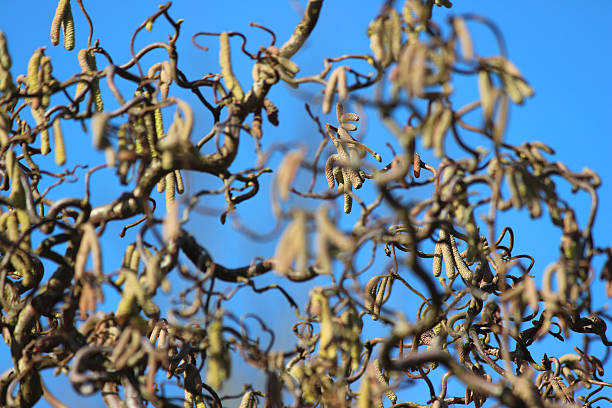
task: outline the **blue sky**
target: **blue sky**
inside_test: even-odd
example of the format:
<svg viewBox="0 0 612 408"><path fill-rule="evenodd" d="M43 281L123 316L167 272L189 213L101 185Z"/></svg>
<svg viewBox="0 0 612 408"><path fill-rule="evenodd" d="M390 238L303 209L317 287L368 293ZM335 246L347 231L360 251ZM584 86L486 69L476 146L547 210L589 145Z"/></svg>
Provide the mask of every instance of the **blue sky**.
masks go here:
<svg viewBox="0 0 612 408"><path fill-rule="evenodd" d="M497 24L505 38L509 56L535 90L535 96L523 105L512 109L506 140L516 144L537 139L556 149L555 157L576 172L587 166L601 175L603 183L599 190L600 206L594 233L596 246L612 246L609 229L612 224L612 160L612 124L610 120L612 84L608 74L612 63L609 41L612 36L612 2L504 2L484 1L457 1L451 10L435 8L435 20L443 27L448 16L469 13L481 14ZM299 11L306 2L285 0L209 2L180 0L171 7L171 16L184 19L179 47L181 67L190 79L218 71L216 38L199 37L198 42L211 48L207 54L190 45L191 34L200 31L239 30L248 36L248 48L253 51L270 40L266 34L249 26L249 22L256 22L274 30L280 43L287 38L300 18ZM303 75L320 72L323 57L370 52L364 29L380 8L379 2L334 0L325 2L317 27L306 45L295 57ZM44 45L54 64L54 75L63 80L78 70L75 51L70 53L49 43L49 29L56 3L29 0L3 3L0 27L6 34L13 61L13 77L26 72L27 61L34 50ZM157 9L157 3L145 1L85 1L85 7L94 20L95 36L119 64L129 59L129 38L135 28ZM232 266L248 264L255 255L271 256L275 242L251 241L232 231L229 225L221 226L216 217L196 214L188 226L220 263ZM295 141L309 149L315 149L320 139L302 104L319 90L311 87L299 92L280 84L271 91L270 98L281 108L279 128L264 127L264 147L279 142ZM504 221L513 225L520 250L536 257L535 276L539 277L545 266L558 257L559 231L550 227L546 216L533 222L524 211L504 216ZM259 232L273 228L267 188L270 183L264 182L260 198L239 206L239 217ZM282 323L294 315L279 297L272 296L264 303L257 297L247 297L235 305L239 311L256 311ZM67 137L68 167L82 162L101 163L104 157L91 153L90 137L75 127ZM370 115L365 141L385 157L391 157L383 144L389 137L375 115ZM106 203L122 189L104 172L94 178L96 189L93 195L94 204ZM477 54L486 55L497 54L491 33L470 23ZM152 33L140 32L136 42L137 49L153 41L163 40L170 31L166 23L158 23ZM87 25L77 5L73 2L77 34L77 50L86 47ZM118 257L108 254L122 252L126 242L118 239L102 243L109 249L105 264L110 271L118 266ZM236 51L232 53L237 74L244 84L250 83L250 63ZM566 187L565 198L577 205L579 221L585 222L588 202L584 194L571 195ZM217 185L209 176L185 175L190 191ZM196 112L196 127L192 139L197 140L208 131L210 120L203 109ZM245 168L253 164L252 141L242 143L238 167ZM476 96L476 83L462 81L458 93L468 101ZM594 297L599 308L608 303L600 281L595 281ZM288 285L288 290L303 305L309 296L300 285ZM0 370L10 362L7 348L0 348ZM333 115L323 116L315 101L309 101L323 121L333 121ZM206 203L207 207L222 208L222 201L214 199ZM109 234L117 234L123 225L111 225ZM352 214L343 221L349 227L358 215ZM290 200L289 205L314 205L304 201ZM71 194L82 192L82 186L71 186ZM272 275L261 280L262 284L278 280ZM279 338L279 345L288 345L292 339ZM195 106L195 100L185 93L184 98ZM150 61L163 60L160 51ZM105 95L109 108L113 107L110 95ZM277 164L281 157L277 154L270 165ZM318 180L317 187L323 189L325 180ZM582 340L577 336L572 339L580 346ZM91 406L104 406L97 399ZM599 275L601 259L594 270ZM67 389L68 398L74 398Z"/></svg>

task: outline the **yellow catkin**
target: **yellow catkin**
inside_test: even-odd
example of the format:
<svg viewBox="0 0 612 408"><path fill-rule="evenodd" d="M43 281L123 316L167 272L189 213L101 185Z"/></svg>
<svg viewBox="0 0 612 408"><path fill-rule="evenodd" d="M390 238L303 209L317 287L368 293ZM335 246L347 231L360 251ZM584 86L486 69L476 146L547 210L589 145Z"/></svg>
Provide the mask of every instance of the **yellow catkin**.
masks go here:
<svg viewBox="0 0 612 408"><path fill-rule="evenodd" d="M70 51L74 49L75 45L75 36L74 21L73 16L71 10L70 3L68 0L65 11L63 15L62 24L61 23L64 33L64 46L66 50Z"/></svg>
<svg viewBox="0 0 612 408"><path fill-rule="evenodd" d="M0 232L5 232L6 230L8 219L8 217L12 214L9 212L4 212L0 214Z"/></svg>
<svg viewBox="0 0 612 408"><path fill-rule="evenodd" d="M165 136L163 128L163 119L161 109L156 109L154 112L155 131L158 141L164 138ZM164 191L166 187L165 178L161 178L157 184L157 191L160 193ZM163 72L163 67L162 70Z"/></svg>
<svg viewBox="0 0 612 408"><path fill-rule="evenodd" d="M14 89L14 85L12 77L10 71L4 69L4 68L0 66L0 91L11 91ZM1 59L1 54L0 57Z"/></svg>
<svg viewBox="0 0 612 408"><path fill-rule="evenodd" d="M50 152L49 138L49 134L48 130L45 125L46 121L44 109L40 105L36 108L31 107L31 112L36 122L37 126L42 126L42 128L39 132L41 139L41 147L40 149L42 154L45 155Z"/></svg>
<svg viewBox="0 0 612 408"><path fill-rule="evenodd" d="M348 214L351 212L352 206L352 197L350 194L346 193L344 195L344 208L343 208L345 213Z"/></svg>
<svg viewBox="0 0 612 408"><path fill-rule="evenodd" d="M43 93L41 100L41 106L46 109L50 103L50 91L49 86L52 79L52 70L51 59L46 56L42 56L40 64L39 79L42 87Z"/></svg>
<svg viewBox="0 0 612 408"><path fill-rule="evenodd" d="M132 253L131 256L130 260L129 267L132 271L137 272L138 270L140 259L140 252L135 248Z"/></svg>
<svg viewBox="0 0 612 408"><path fill-rule="evenodd" d="M134 151L138 154L142 154L145 150L142 142L142 138L139 136L135 138L134 145ZM133 127L139 132L144 128L144 122L141 116L135 120ZM141 133L137 133L138 135Z"/></svg>
<svg viewBox="0 0 612 408"><path fill-rule="evenodd" d="M175 179L174 172L169 172L171 173L166 174L165 179L166 177L166 190L165 188L166 196L166 204L168 205L174 201L175 199Z"/></svg>
<svg viewBox="0 0 612 408"><path fill-rule="evenodd" d="M5 158L5 162L6 170L8 175L11 180L15 177L16 157L16 156L13 150L11 149L6 152Z"/></svg>
<svg viewBox="0 0 612 408"><path fill-rule="evenodd" d="M56 164L60 166L64 165L66 161L66 157L65 146L63 135L60 123L60 119L56 119L53 123L53 132L54 152L55 160Z"/></svg>
<svg viewBox="0 0 612 408"><path fill-rule="evenodd" d="M176 184L176 190L178 194L183 194L184 190L184 185L182 176L180 170L176 169L174 172Z"/></svg>
<svg viewBox="0 0 612 408"><path fill-rule="evenodd" d="M96 80L94 86L93 84L92 89L94 97L94 102L95 110L101 113L104 109L104 105L102 100L101 91L98 84L98 80Z"/></svg>
<svg viewBox="0 0 612 408"><path fill-rule="evenodd" d="M165 136L163 128L163 119L161 111L161 109L156 109L154 112L154 116L156 135L157 133L157 139L160 140Z"/></svg>
<svg viewBox="0 0 612 408"><path fill-rule="evenodd" d="M160 193L164 192L164 191L166 187L165 177L163 177L158 181L157 186L157 191Z"/></svg>
<svg viewBox="0 0 612 408"><path fill-rule="evenodd" d="M49 130L47 128L40 130L41 144L41 154L43 155L47 155L50 151L50 139ZM44 115L43 113L43 117L44 119Z"/></svg>
<svg viewBox="0 0 612 408"><path fill-rule="evenodd" d="M6 38L4 32L0 30L0 67L5 70L9 70L12 66L12 62L8 50Z"/></svg>
<svg viewBox="0 0 612 408"><path fill-rule="evenodd" d="M154 119L153 115L149 114L144 114L144 121L147 141L149 145L149 149L152 157L155 158L158 156L157 145L158 138L156 125Z"/></svg>
<svg viewBox="0 0 612 408"><path fill-rule="evenodd" d="M9 213L8 217L6 219L6 230L9 241L13 242L13 243L17 241L19 237L19 233L17 219L15 214L13 213Z"/></svg>
<svg viewBox="0 0 612 408"><path fill-rule="evenodd" d="M90 70L87 61L87 49L81 49L77 55L77 59L82 72L84 73ZM85 82L79 81L76 89L75 96L75 100L78 102L82 100L83 96L77 99L77 95L79 95L85 86Z"/></svg>
<svg viewBox="0 0 612 408"><path fill-rule="evenodd" d="M43 94L40 100L40 106L34 116L37 121L37 124L43 124L44 128L40 130L41 144L41 153L46 156L50 151L50 137L48 127L46 124L46 120L44 112L44 109L48 107L50 103L50 93L49 84L52 80L52 69L51 60L49 57L42 55L40 62L40 70L38 74L39 80Z"/></svg>
<svg viewBox="0 0 612 408"><path fill-rule="evenodd" d="M28 63L27 78L28 93L37 93L40 89L40 84L38 76L41 60L43 55L44 47L35 50ZM37 98L28 98L28 100L33 110L40 106L40 98L36 97Z"/></svg>
<svg viewBox="0 0 612 408"><path fill-rule="evenodd" d="M87 49L81 49L77 56L79 64L83 73L93 75L97 74L97 69L95 57L92 51ZM94 99L95 111L102 112L104 107L99 86L99 79L93 79L90 84L90 89ZM80 93L85 86L85 82L78 82L75 98ZM77 100L80 101L82 97Z"/></svg>
<svg viewBox="0 0 612 408"><path fill-rule="evenodd" d="M257 401L255 395L253 391L247 391L243 396L240 403L239 408L256 408L257 406Z"/></svg>
<svg viewBox="0 0 612 408"><path fill-rule="evenodd" d="M7 116L4 111L0 110L0 148L2 148L8 144L9 142L9 130L10 128L9 124L9 120ZM2 90L1 86L0 90Z"/></svg>
<svg viewBox="0 0 612 408"><path fill-rule="evenodd" d="M58 3L53 20L52 21L50 32L50 40L53 45L59 45L60 29L64 17L66 6L68 4L68 0L60 0Z"/></svg>
<svg viewBox="0 0 612 408"><path fill-rule="evenodd" d="M135 245L133 244L129 244L131 245L128 245L124 254L123 260L122 263L122 267L127 268L131 267L130 266L131 260L135 249Z"/></svg>

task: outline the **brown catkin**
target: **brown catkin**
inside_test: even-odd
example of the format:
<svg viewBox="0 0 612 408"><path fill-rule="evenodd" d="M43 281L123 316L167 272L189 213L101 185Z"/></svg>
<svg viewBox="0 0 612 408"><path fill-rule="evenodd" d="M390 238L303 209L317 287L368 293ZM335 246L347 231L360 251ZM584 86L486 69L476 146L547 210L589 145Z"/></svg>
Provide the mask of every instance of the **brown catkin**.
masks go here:
<svg viewBox="0 0 612 408"><path fill-rule="evenodd" d="M277 126L279 125L278 113L278 109L274 104L274 103L267 98L265 98L263 104L266 111L267 116L268 120L272 125Z"/></svg>

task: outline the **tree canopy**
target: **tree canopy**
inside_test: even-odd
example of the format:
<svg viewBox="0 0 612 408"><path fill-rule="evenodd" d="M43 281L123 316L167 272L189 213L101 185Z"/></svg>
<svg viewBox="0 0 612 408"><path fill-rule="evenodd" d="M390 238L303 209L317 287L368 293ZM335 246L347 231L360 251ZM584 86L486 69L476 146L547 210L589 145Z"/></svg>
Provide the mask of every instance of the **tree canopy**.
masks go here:
<svg viewBox="0 0 612 408"><path fill-rule="evenodd" d="M609 350L606 310L594 302L593 287L601 279L612 297L612 249L594 240L601 177L587 166L579 171L555 159L553 147L532 139L513 144L507 136L510 109L534 97L534 89L509 57L503 35L494 22L476 14L453 14L450 0L383 1L354 44L342 43L344 53L305 63L297 56L321 45L310 40L328 2L308 0L294 26L267 26L254 22L238 31L185 30L189 15L177 15L171 2L149 10L122 45L129 53L117 52L104 39L111 34L95 31L97 18L83 1L59 0L48 22L50 36L30 55L25 72L18 72L11 57L20 40L0 32L0 323L12 366L0 376L0 406L29 407L45 401L55 407L68 406L60 390L49 386L48 372L61 377L81 396L97 396L109 407L317 407L433 407L501 405L511 407L593 406L607 400L612 385L604 376ZM516 247L526 232L515 227L509 214L522 213L559 231L558 251L546 265ZM474 29L493 37L496 53L483 53ZM210 239L214 227L244 238L239 244L223 236ZM252 313L245 301L267 305L269 313ZM207 64L193 69L192 52L205 56ZM574 205L573 192L589 197L587 207ZM287 112L287 96L301 103L299 112ZM548 344L568 343L568 353ZM244 242L263 244L254 253ZM239 373L249 365L253 378Z"/></svg>

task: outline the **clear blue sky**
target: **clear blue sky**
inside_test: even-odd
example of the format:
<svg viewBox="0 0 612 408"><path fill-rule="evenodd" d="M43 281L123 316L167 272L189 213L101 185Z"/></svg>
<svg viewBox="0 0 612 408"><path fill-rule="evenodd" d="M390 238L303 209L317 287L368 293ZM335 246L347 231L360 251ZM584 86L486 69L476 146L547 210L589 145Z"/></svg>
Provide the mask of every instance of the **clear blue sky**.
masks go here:
<svg viewBox="0 0 612 408"><path fill-rule="evenodd" d="M612 63L609 41L612 36L612 2L603 1L563 2L506 2L481 0L457 2L452 9L435 9L435 20L442 25L448 16L464 13L479 13L497 24L504 36L510 59L516 64L537 93L523 107L513 108L507 138L511 143L539 140L555 148L557 159L577 171L587 166L601 175L600 207L594 233L597 246L608 246L612 244L609 232L612 222L612 120L612 82L609 74ZM200 37L199 42L212 48L207 54L190 45L191 34L200 31L241 31L249 36L248 48L252 51L268 43L268 36L247 25L252 21L273 29L281 43L287 38L300 17L299 12L306 2L289 0L247 1L198 1L178 0L169 11L174 17L184 19L179 47L181 66L190 79L218 70L215 38ZM380 3L372 1L327 0L324 5L319 23L308 43L295 59L304 75L320 71L323 57L355 53L370 53L364 27L378 12ZM4 2L0 19L0 28L6 33L13 62L13 77L26 72L27 61L34 50L44 45L53 59L55 76L63 80L78 70L75 51L68 53L60 47L52 47L49 40L49 29L56 2L27 1ZM95 24L94 39L100 38L102 46L109 50L117 64L129 59L129 38L135 28L148 16L156 11L158 3L145 1L83 1ZM188 226L219 262L232 267L249 263L254 255L272 256L275 242L253 242L219 224L216 217L196 216ZM270 97L280 108L280 128L264 127L264 147L280 141L296 140L311 149L319 142L319 136L303 110L304 98L311 96L314 88L304 94L282 85L274 87ZM557 258L560 235L557 229L550 228L546 217L534 222L523 212L504 219L515 227L519 248L535 257L537 282L546 265ZM251 220L250 226L259 230L269 230L273 225L268 193L264 188L259 199L239 207L241 220ZM99 163L104 159L99 155L88 157L91 147L89 136L76 129L68 137L68 166L93 160ZM283 306L270 308L270 303L263 304L257 296L236 307L243 311L254 311L284 322L294 315L279 297L270 300ZM370 117L367 141L385 157L385 131L375 117ZM491 33L472 25L476 51L484 55L495 53ZM93 195L94 202L104 203L121 191L119 186L104 184L114 179L102 175L96 181L105 187ZM164 39L170 28L163 22L150 33L141 32L136 43L137 48L151 42ZM77 50L86 47L87 25L77 4L73 2L77 34ZM110 271L118 266L117 255L125 245L121 240L105 243L109 249L105 262ZM211 120L202 109L197 118L193 139L198 140L208 129ZM584 222L588 203L584 195L571 196L568 190L566 198L580 207L579 220ZM214 185L211 178L190 175L187 180L192 190ZM250 82L250 67L241 69L238 52L234 52L235 66L244 83ZM302 306L308 297L307 291L296 285L287 286ZM247 141L241 147L246 153L240 157L243 169L251 163L252 143ZM601 284L597 280L595 299L600 306L607 303ZM0 347L0 369L5 369L10 360L7 348ZM464 84L467 100L476 95L474 83ZM290 345L291 338L279 338L279 345ZM223 202L211 200L209 206L220 208ZM101 401L95 399L90 406L103 406ZM269 276L261 282L273 282L276 276ZM347 221L347 226L356 220L354 214ZM73 401L69 388L64 383L68 397ZM598 275L601 265L599 261L594 272ZM575 336L576 345L581 346L580 337ZM118 232L123 225L110 226ZM324 180L318 180L318 187L324 187Z"/></svg>

